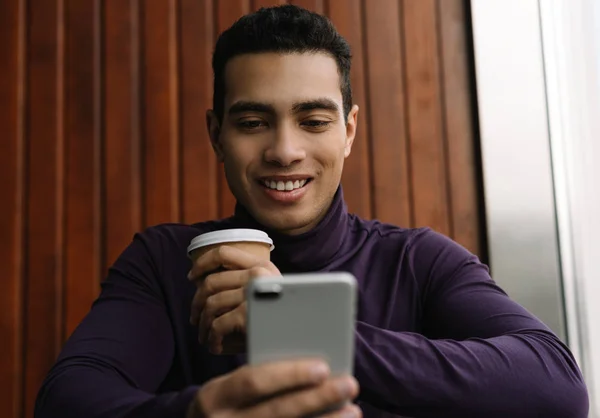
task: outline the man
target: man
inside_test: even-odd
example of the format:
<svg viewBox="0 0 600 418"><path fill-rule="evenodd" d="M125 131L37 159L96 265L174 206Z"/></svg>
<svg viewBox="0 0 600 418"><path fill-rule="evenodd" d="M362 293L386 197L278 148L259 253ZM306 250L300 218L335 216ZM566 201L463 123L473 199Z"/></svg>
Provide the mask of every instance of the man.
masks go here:
<svg viewBox="0 0 600 418"><path fill-rule="evenodd" d="M245 16L219 37L214 54L214 103L206 118L215 154L224 164L227 181L238 202L233 218L193 225L159 225L140 233L114 264L90 313L70 338L39 392L35 417L303 417L356 398L367 416L585 418L588 410L587 390L571 353L547 327L514 302L492 281L485 266L459 245L428 229L405 229L348 215L339 184L344 160L350 153L357 126L358 107L352 106L349 47L326 18L293 6L280 6ZM360 296L356 334L355 376L330 377L326 366L313 358L254 367L244 366L244 343L234 336L245 333L244 285L254 277L292 272L335 270L351 271L358 279ZM192 238L203 232L236 227L261 228L275 240L272 262L264 263L244 251L226 246L206 253L190 268L185 249ZM361 416L358 407L348 406L327 416Z"/></svg>

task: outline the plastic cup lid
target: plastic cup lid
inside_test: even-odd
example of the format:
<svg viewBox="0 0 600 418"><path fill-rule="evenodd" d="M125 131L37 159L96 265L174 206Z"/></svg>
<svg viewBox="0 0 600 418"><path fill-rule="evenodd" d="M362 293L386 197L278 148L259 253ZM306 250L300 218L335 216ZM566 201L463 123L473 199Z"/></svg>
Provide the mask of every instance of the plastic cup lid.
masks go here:
<svg viewBox="0 0 600 418"><path fill-rule="evenodd" d="M253 242L269 244L271 252L274 248L273 242L266 232L254 229L226 229L202 234L192 239L192 240L187 250L189 255L193 251L200 248L217 244L236 242Z"/></svg>

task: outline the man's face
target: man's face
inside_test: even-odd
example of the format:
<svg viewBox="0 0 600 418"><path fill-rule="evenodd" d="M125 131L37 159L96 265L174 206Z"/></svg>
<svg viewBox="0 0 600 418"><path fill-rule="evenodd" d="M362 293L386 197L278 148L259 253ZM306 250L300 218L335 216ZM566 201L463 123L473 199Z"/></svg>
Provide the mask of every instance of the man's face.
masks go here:
<svg viewBox="0 0 600 418"><path fill-rule="evenodd" d="M279 54L271 53L237 55L227 63L225 73L226 96L224 102L223 119L221 125L210 110L207 117L212 142L218 157L224 164L227 181L236 199L264 226L289 234L298 234L312 229L325 216L341 179L344 159L349 156L355 134L358 108L354 106L345 123L339 73L335 60L325 53Z"/></svg>

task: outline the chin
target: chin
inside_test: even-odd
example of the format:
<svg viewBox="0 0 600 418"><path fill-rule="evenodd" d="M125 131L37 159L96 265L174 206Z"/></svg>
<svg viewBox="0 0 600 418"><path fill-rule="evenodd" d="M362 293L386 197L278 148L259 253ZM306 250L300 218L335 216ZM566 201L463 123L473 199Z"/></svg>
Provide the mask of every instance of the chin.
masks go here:
<svg viewBox="0 0 600 418"><path fill-rule="evenodd" d="M301 217L297 217L291 214L286 217L285 213L278 212L277 214L255 217L264 226L275 231L286 234L298 234L310 229L311 222L305 215Z"/></svg>
<svg viewBox="0 0 600 418"><path fill-rule="evenodd" d="M287 233L293 231L306 228L308 222L303 222L287 218L289 219L283 219L279 220L275 219L270 219L264 223L268 223L267 228L283 233Z"/></svg>

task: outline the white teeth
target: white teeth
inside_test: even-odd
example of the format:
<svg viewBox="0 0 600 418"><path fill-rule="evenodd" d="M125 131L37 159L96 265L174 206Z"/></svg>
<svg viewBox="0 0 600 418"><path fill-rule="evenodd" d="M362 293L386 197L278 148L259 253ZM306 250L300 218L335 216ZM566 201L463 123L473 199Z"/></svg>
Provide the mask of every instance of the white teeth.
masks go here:
<svg viewBox="0 0 600 418"><path fill-rule="evenodd" d="M263 183L265 186L271 189L281 191L290 191L301 188L307 183L307 179L302 180L290 181L284 182L282 181L264 180Z"/></svg>

